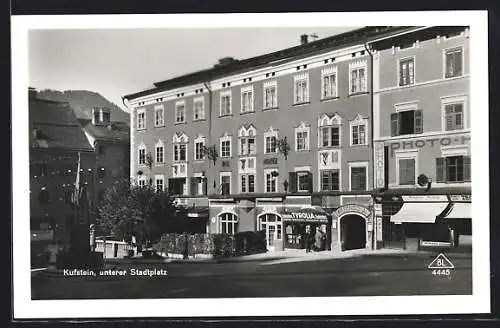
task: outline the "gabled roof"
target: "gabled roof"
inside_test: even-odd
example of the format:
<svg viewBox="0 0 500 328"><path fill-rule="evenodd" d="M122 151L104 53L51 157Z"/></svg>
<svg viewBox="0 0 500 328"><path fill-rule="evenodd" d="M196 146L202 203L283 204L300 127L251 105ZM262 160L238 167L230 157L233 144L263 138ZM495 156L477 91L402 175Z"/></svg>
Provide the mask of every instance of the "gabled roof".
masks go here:
<svg viewBox="0 0 500 328"><path fill-rule="evenodd" d="M401 32L416 29L412 27L371 26L358 29L339 34L308 43L259 56L241 60L236 60L229 64L215 67L187 74L163 81L154 83L154 88L127 95L122 98L127 99L133 99L155 93L176 88L209 81L218 78L243 72L251 69L255 69L276 64L277 61L283 62L295 60L307 57L313 54L318 54L355 45L361 43L366 42Z"/></svg>
<svg viewBox="0 0 500 328"><path fill-rule="evenodd" d="M79 119L80 123L83 127L84 131L96 139L96 140L103 141L122 143L130 143L130 129L128 124L124 122L112 122L106 125L97 124L97 125L92 124L91 120L87 120Z"/></svg>
<svg viewBox="0 0 500 328"><path fill-rule="evenodd" d="M81 128L72 108L67 103L40 99L36 98L30 98L29 103L30 139L30 144L32 148L63 148L71 150L93 151L93 149Z"/></svg>

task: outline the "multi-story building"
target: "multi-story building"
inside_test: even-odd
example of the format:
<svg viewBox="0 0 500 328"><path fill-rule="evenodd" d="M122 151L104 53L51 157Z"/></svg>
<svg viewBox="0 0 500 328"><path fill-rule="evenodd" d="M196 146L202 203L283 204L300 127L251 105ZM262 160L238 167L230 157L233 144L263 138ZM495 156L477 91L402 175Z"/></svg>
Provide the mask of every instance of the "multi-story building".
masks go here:
<svg viewBox="0 0 500 328"><path fill-rule="evenodd" d="M457 245L460 235L471 235L471 202L470 117L471 109L469 93L469 32L467 27L425 27L387 38L382 38L370 43L374 54L374 141L375 187L378 191L376 196L377 240L379 246L415 248L430 245Z"/></svg>
<svg viewBox="0 0 500 328"><path fill-rule="evenodd" d="M225 58L212 68L153 84L154 88L125 96L131 115L131 175L139 185L154 183L158 189L167 188L179 196L179 201L193 208L189 219L198 222L196 231L232 233L251 230L266 230L268 249L304 248L304 233L308 225L312 230L317 227L326 232L328 247L333 249L374 248L375 241L371 191L373 178L372 123L372 102L373 57L367 42L416 28L408 27L367 27L308 43L307 36L302 36L301 45L265 55L243 60ZM218 154L215 159L202 150L213 145ZM286 143L290 149L286 157L281 150Z"/></svg>
<svg viewBox="0 0 500 328"><path fill-rule="evenodd" d="M41 99L37 98L37 91L30 88L29 93L30 152L30 219L33 242L56 242L61 245L68 245L69 239L68 227L72 224L76 214L72 205L72 196L78 168L78 159L80 155L80 183L90 185L90 190L94 180L95 155L92 148L80 126L74 113L67 103Z"/></svg>

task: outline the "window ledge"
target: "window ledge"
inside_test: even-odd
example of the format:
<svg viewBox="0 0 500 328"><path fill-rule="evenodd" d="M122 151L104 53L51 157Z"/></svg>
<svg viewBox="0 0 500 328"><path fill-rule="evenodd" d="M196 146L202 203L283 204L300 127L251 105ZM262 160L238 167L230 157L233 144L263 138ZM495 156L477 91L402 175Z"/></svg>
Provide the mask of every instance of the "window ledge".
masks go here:
<svg viewBox="0 0 500 328"><path fill-rule="evenodd" d="M206 119L204 118L200 118L198 119L193 119L193 122L197 122L206 121Z"/></svg>
<svg viewBox="0 0 500 328"><path fill-rule="evenodd" d="M195 158L194 163L198 163L197 164L205 162L205 159L196 159Z"/></svg>
<svg viewBox="0 0 500 328"><path fill-rule="evenodd" d="M166 164L163 162L161 163L155 163L154 166L157 167L163 166Z"/></svg>
<svg viewBox="0 0 500 328"><path fill-rule="evenodd" d="M370 146L367 144L351 144L350 146L354 148L365 148Z"/></svg>
<svg viewBox="0 0 500 328"><path fill-rule="evenodd" d="M318 147L318 150L339 150L343 148L343 147L339 145L337 146L322 146Z"/></svg>
<svg viewBox="0 0 500 328"><path fill-rule="evenodd" d="M308 105L312 102L308 101L302 101L304 102L293 103L292 107L293 105L294 107L297 106L297 107L300 106Z"/></svg>
<svg viewBox="0 0 500 328"><path fill-rule="evenodd" d="M262 111L270 111L279 109L279 107L277 106L273 107L263 107Z"/></svg>
<svg viewBox="0 0 500 328"><path fill-rule="evenodd" d="M305 149L307 150L296 150L297 153L307 153L311 151L310 149Z"/></svg>
<svg viewBox="0 0 500 328"><path fill-rule="evenodd" d="M164 128L165 127L164 123L163 125L155 125L154 128Z"/></svg>
<svg viewBox="0 0 500 328"><path fill-rule="evenodd" d="M147 128L136 128L136 131L143 131L147 130Z"/></svg>
<svg viewBox="0 0 500 328"><path fill-rule="evenodd" d="M339 99L339 97L337 96L333 96L335 97L329 97L323 98L319 101L323 102L326 102Z"/></svg>
<svg viewBox="0 0 500 328"><path fill-rule="evenodd" d="M240 115L254 114L255 112L255 110L250 110L252 111L248 111L240 112Z"/></svg>
<svg viewBox="0 0 500 328"><path fill-rule="evenodd" d="M231 114L219 115L219 118L229 117L233 116L232 112Z"/></svg>
<svg viewBox="0 0 500 328"><path fill-rule="evenodd" d="M402 85L399 84L398 87L399 88L403 89L406 88L412 87L416 85L416 83L414 82L412 83L410 83Z"/></svg>
<svg viewBox="0 0 500 328"><path fill-rule="evenodd" d="M174 125L178 125L187 124L187 122L185 121L181 122L175 122Z"/></svg>
<svg viewBox="0 0 500 328"><path fill-rule="evenodd" d="M348 97L355 97L364 95L368 95L369 93L368 91L365 91L361 92L349 93Z"/></svg>

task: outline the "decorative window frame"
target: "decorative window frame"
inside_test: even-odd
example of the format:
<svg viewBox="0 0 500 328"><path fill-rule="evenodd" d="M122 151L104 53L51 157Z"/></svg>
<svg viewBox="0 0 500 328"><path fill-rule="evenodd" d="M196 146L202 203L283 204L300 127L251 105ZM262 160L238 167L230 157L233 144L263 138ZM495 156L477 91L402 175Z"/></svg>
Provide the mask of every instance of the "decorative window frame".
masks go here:
<svg viewBox="0 0 500 328"><path fill-rule="evenodd" d="M232 90L223 90L219 92L219 116L222 117L226 116L230 116L233 114L232 103L233 105L232 94ZM229 96L229 113L223 114L222 111L222 98L228 96Z"/></svg>
<svg viewBox="0 0 500 328"><path fill-rule="evenodd" d="M268 130L266 130L263 134L263 146L264 154L276 154L278 153L278 149L277 145L276 148L275 152L267 152L266 142L266 138L271 137L275 137L277 142L278 140L279 134L279 130L275 129L274 130L272 126L270 126Z"/></svg>
<svg viewBox="0 0 500 328"><path fill-rule="evenodd" d="M255 156L249 156L247 157L242 157L238 159L238 173L241 174L256 174L257 170L256 168L257 164L257 157ZM251 169L248 165L249 160L253 160L253 164L254 164L252 168ZM245 160L245 168L242 168L241 164L243 160L244 162Z"/></svg>
<svg viewBox="0 0 500 328"><path fill-rule="evenodd" d="M463 107L463 130L449 130L452 131L460 131L465 130L469 127L467 123L468 108L467 105L467 98L468 98L466 94L460 94L454 95L444 96L440 98L441 100L441 132L447 132L446 127L445 111L446 105L455 104L461 103Z"/></svg>
<svg viewBox="0 0 500 328"><path fill-rule="evenodd" d="M470 149L469 145L454 145L452 146L441 146L440 151L441 149L441 157L463 156L470 156Z"/></svg>
<svg viewBox="0 0 500 328"><path fill-rule="evenodd" d="M238 215L232 210L223 210L221 213L217 214L217 233L221 233L222 231L222 224L223 220L222 219L223 215L229 214L236 218L236 219L231 221L231 222L239 224L240 220ZM233 232L236 234L238 231ZM223 221L226 222L226 220Z"/></svg>
<svg viewBox="0 0 500 328"><path fill-rule="evenodd" d="M394 105L395 112L411 111L418 110L419 108L419 101L417 100L413 101L410 101L402 103L398 103Z"/></svg>
<svg viewBox="0 0 500 328"><path fill-rule="evenodd" d="M155 149L154 161L155 159L155 165L163 165L165 162L165 155L166 155L164 142L160 139L156 142L155 146L154 151ZM164 148L163 149L163 160L162 162L158 162L157 159L157 149L160 147Z"/></svg>
<svg viewBox="0 0 500 328"><path fill-rule="evenodd" d="M199 162L201 162L205 160L205 156L202 152L202 158L200 159L197 158L196 153L196 144L201 143L202 143L204 147L206 144L206 137L205 137L202 135L198 135L197 138L194 139L193 144L193 155L194 161Z"/></svg>
<svg viewBox="0 0 500 328"><path fill-rule="evenodd" d="M185 100L175 101L175 105L174 107L175 111L174 115L175 119L174 124L183 124L187 122L186 114L187 114L186 108L186 104ZM183 106L184 110L183 116L184 120L182 121L178 121L178 110L177 110L179 106Z"/></svg>
<svg viewBox="0 0 500 328"><path fill-rule="evenodd" d="M205 120L205 100L203 96L201 96L193 99L193 121L198 121ZM201 109L202 117L197 118L195 117L196 111L196 103L200 103L202 104Z"/></svg>
<svg viewBox="0 0 500 328"><path fill-rule="evenodd" d="M294 128L294 146L295 152L306 152L310 151L310 142L311 138L310 129L310 125L307 124L303 122L302 121L299 125ZM306 149L302 150L298 150L297 135L298 132L307 132L308 134L308 138L306 145Z"/></svg>
<svg viewBox="0 0 500 328"><path fill-rule="evenodd" d="M136 126L136 130L140 131L141 130L146 130L147 128L147 123L146 125L147 119L146 109L144 108L138 108L136 112L136 121L137 119ZM144 113L143 126L139 127L139 115Z"/></svg>
<svg viewBox="0 0 500 328"><path fill-rule="evenodd" d="M341 147L342 143L342 118L337 112L332 116L324 113L319 116L318 120L317 141L318 145L318 149L335 148ZM339 127L339 146L333 146L324 147L322 144L322 137L321 135L323 127Z"/></svg>
<svg viewBox="0 0 500 328"><path fill-rule="evenodd" d="M164 127L165 125L165 116L164 105L162 104L160 105L155 105L154 108L154 127ZM160 124L157 124L157 112L160 112L161 110L162 116L162 120Z"/></svg>
<svg viewBox="0 0 500 328"><path fill-rule="evenodd" d="M275 168L267 168L263 170L264 174L263 175L263 184L264 188L263 189L265 193L274 193L271 191L267 191L267 175L272 173L273 172L279 172L279 170L276 166ZM274 177L274 182L276 186L275 190L277 190L274 192L279 192L279 179L278 177Z"/></svg>
<svg viewBox="0 0 500 328"><path fill-rule="evenodd" d="M397 61L397 68L396 85L398 88L402 88L414 86L417 84L416 80L416 70L417 72L416 65L416 57L417 56L413 55L411 56L407 56L398 58ZM400 75L401 69L400 64L401 66L401 61L407 60L412 58L413 62L413 83L411 83L404 85L400 85ZM408 49L403 49L406 50L411 48L406 48Z"/></svg>
<svg viewBox="0 0 500 328"><path fill-rule="evenodd" d="M162 190L165 191L165 178L164 174L156 174L154 177L154 184L155 192L157 189L157 181L161 180L162 182Z"/></svg>
<svg viewBox="0 0 500 328"><path fill-rule="evenodd" d="M409 185L400 185L399 176L399 160L404 159L414 159L415 161L415 183L417 182L417 178L419 174L419 150L417 149L411 149L407 150L396 150L394 151L395 155L396 165L395 164L396 172L396 186L411 186Z"/></svg>
<svg viewBox="0 0 500 328"><path fill-rule="evenodd" d="M304 73L295 74L293 78L293 100L292 104L295 105L307 104L310 103L310 86L309 73L307 72L302 72ZM297 95L297 88L296 84L298 81L302 81L303 80L307 81L306 82L306 97L303 101L299 102L296 101Z"/></svg>
<svg viewBox="0 0 500 328"><path fill-rule="evenodd" d="M220 158L231 158L232 156L232 151L233 145L232 140L232 136L226 133L221 137L219 139L219 150ZM222 143L225 141L229 141L230 143L229 152L229 156L223 156L222 147Z"/></svg>
<svg viewBox="0 0 500 328"><path fill-rule="evenodd" d="M221 193L222 191L222 177L229 176L230 188L229 186L230 192L229 194L231 194L233 189L233 185L232 172L230 171L222 171L220 172L219 173L219 183Z"/></svg>
<svg viewBox="0 0 500 328"><path fill-rule="evenodd" d="M329 67L321 69L321 95L320 99L323 100L328 100L335 99L339 98L338 93L338 72L337 65L334 65ZM324 83L324 77L330 75L335 75L335 95L333 96L328 97L324 97L325 86Z"/></svg>
<svg viewBox="0 0 500 328"><path fill-rule="evenodd" d="M172 162L179 163L183 163L188 162L189 156L189 137L183 132L177 132L173 134L172 147ZM186 158L183 162L183 160L175 160L175 146L180 144L184 144L186 148Z"/></svg>
<svg viewBox="0 0 500 328"><path fill-rule="evenodd" d="M368 64L367 60L358 60L349 63L349 71L348 75L349 87L348 93L350 96L362 93L366 93L368 90ZM365 79L364 83L365 89L360 91L352 92L352 71L355 70L360 69L362 68L366 69L365 70L365 75L364 79Z"/></svg>
<svg viewBox="0 0 500 328"><path fill-rule="evenodd" d="M369 190L369 174L368 170L369 166L369 162L367 161L359 161L355 162L348 162L349 181L348 190L352 192L352 168L356 168L363 167L365 168L365 179L366 183L365 184L366 186L365 191Z"/></svg>
<svg viewBox="0 0 500 328"><path fill-rule="evenodd" d="M465 51L463 43L462 45L458 45L446 48L442 50L442 78L445 80L449 80L459 78L465 76ZM446 53L451 50L455 50L456 49L460 49L462 54L462 73L461 75L447 78L446 75ZM451 37L453 38L451 39L460 37L460 35L459 36Z"/></svg>
<svg viewBox="0 0 500 328"><path fill-rule="evenodd" d="M238 145L238 155L241 156L255 156L257 153L257 131L254 125L252 124L246 126L242 125L238 131L238 141L240 142ZM249 139L247 138L251 138L255 139L255 153L253 154L242 154L240 144L242 139Z"/></svg>
<svg viewBox="0 0 500 328"><path fill-rule="evenodd" d="M254 91L253 84L241 87L240 92L241 95L240 100L240 113L243 114L250 113L254 113L255 111L255 103L254 105L255 100L255 96ZM244 93L248 93L250 92L251 94L250 106L249 110L244 110L243 105L243 95Z"/></svg>
<svg viewBox="0 0 500 328"><path fill-rule="evenodd" d="M144 182L144 188L147 184L148 177L144 174L137 177L137 186L140 186L140 182Z"/></svg>
<svg viewBox="0 0 500 328"><path fill-rule="evenodd" d="M147 153L147 146L143 143L145 142L142 142L138 145L137 150L137 159L138 167L146 167L147 165L146 161ZM140 150L144 150L145 154L145 161L144 163L140 163Z"/></svg>
<svg viewBox="0 0 500 328"><path fill-rule="evenodd" d="M278 108L278 85L277 80L273 80L271 81L265 81L263 84L263 109L266 110L277 108ZM266 89L270 89L269 88L275 88L276 102L275 106L267 107L266 104Z"/></svg>
<svg viewBox="0 0 500 328"><path fill-rule="evenodd" d="M243 193L241 185L242 176L245 176L247 180L245 182L246 191L244 193L247 194L256 193L257 191L257 175L254 171L254 173L243 173L239 172L238 175L238 191L239 193ZM249 175L253 175L254 177L254 191L249 191L249 182L248 177Z"/></svg>
<svg viewBox="0 0 500 328"><path fill-rule="evenodd" d="M357 114L354 119L349 121L350 146L352 147L361 146L368 146L369 144L369 137L370 139L369 132L369 120L368 118L364 118L361 114ZM364 125L365 127L365 142L362 144L353 144L353 128L354 126L358 126L360 125Z"/></svg>

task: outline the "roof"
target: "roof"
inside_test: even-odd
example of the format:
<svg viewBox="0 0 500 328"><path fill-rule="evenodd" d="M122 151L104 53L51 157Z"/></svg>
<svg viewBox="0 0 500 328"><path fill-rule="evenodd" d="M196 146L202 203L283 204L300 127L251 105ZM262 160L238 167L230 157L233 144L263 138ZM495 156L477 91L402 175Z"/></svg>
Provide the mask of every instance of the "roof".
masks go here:
<svg viewBox="0 0 500 328"><path fill-rule="evenodd" d="M63 148L72 150L93 151L93 150L79 124L73 110L68 103L32 98L29 101L30 138L30 144L32 148Z"/></svg>
<svg viewBox="0 0 500 328"><path fill-rule="evenodd" d="M236 60L229 64L218 66L211 68L176 77L172 79L154 83L154 88L127 95L122 98L127 99L133 99L154 93L198 83L206 82L213 79L235 74L249 70L271 65L277 61L290 61L306 57L312 54L317 54L347 47L358 44L361 42L366 42L394 34L398 32L409 31L417 27L409 27L373 26L362 28L339 34L308 43L259 56L241 60Z"/></svg>
<svg viewBox="0 0 500 328"><path fill-rule="evenodd" d="M89 134L97 140L102 141L122 143L130 143L130 130L129 125L125 122L112 122L106 125L96 125L92 124L91 120L85 119L78 119L85 132Z"/></svg>

